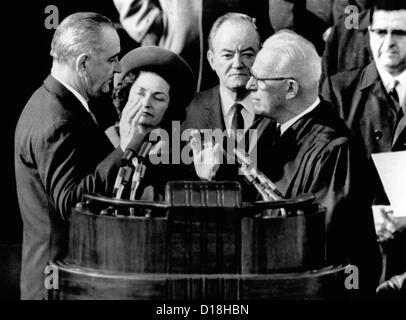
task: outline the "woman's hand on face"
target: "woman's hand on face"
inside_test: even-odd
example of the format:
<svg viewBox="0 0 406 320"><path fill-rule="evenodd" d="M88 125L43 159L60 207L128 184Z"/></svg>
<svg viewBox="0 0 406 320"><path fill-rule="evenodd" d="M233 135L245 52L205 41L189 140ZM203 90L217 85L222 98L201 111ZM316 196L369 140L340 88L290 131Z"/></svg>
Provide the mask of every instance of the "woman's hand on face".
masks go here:
<svg viewBox="0 0 406 320"><path fill-rule="evenodd" d="M146 134L150 132L151 129L140 124L139 125L139 120L142 113L143 107L141 100L137 97L128 101L126 105L123 110L120 121L119 125L120 137L120 145L123 151L127 148L128 143L135 137L140 140L139 143L141 143Z"/></svg>

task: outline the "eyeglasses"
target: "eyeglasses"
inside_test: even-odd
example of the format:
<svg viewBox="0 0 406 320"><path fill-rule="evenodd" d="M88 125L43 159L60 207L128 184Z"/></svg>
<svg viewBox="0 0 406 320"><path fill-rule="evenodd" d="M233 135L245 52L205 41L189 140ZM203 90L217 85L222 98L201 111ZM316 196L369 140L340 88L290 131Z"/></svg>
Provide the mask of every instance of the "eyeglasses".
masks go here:
<svg viewBox="0 0 406 320"><path fill-rule="evenodd" d="M387 36L388 34L388 33L392 35L393 38L402 39L406 37L406 30L399 29L389 30L376 28L376 29L369 27L369 31L373 34L377 36L382 38Z"/></svg>
<svg viewBox="0 0 406 320"><path fill-rule="evenodd" d="M295 78L291 77L274 77L264 78L260 78L253 73L252 70L248 70L250 71L250 77L254 79L256 83L260 82L264 83L266 81L273 81L290 80L296 80Z"/></svg>

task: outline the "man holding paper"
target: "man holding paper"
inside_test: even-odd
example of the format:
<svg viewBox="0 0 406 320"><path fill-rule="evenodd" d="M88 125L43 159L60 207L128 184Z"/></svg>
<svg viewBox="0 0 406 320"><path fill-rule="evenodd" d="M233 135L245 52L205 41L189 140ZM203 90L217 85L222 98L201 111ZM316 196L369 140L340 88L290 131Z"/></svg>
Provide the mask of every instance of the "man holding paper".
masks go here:
<svg viewBox="0 0 406 320"><path fill-rule="evenodd" d="M368 28L370 37L370 45L373 57L373 61L364 68L339 73L326 80L323 87L323 97L334 105L351 130L361 141L368 156L385 152L389 153L386 157L386 170L388 166L397 175L401 174L396 168L394 164L399 154L390 154L396 151L406 152L406 24L406 5L405 1L387 0L377 0L372 10L370 24ZM394 194L389 194L390 187L386 183L381 169L383 157L378 156L374 161L384 187L377 180L375 196L375 204L387 206L374 206L375 227L379 241L386 241L393 238L399 232L401 225L392 217L401 215L406 216L406 212L391 212L402 206L391 207L386 205L391 199L391 204L395 206ZM403 236L399 235L402 248L398 254L403 256L406 249L406 238L403 231ZM406 260L401 263L394 265L395 269L402 268L406 271ZM386 279L392 275L390 270L384 270L383 277ZM399 170L404 170L403 166L399 166Z"/></svg>

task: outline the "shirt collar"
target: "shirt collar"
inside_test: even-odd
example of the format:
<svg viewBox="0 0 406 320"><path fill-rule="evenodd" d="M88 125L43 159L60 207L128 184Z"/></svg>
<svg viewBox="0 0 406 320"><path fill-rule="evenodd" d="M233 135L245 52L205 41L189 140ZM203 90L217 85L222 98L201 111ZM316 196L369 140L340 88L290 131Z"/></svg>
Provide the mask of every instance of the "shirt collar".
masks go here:
<svg viewBox="0 0 406 320"><path fill-rule="evenodd" d="M280 125L280 127L281 135L297 121L305 115L310 112L317 107L317 105L321 102L319 97L317 97L317 98L313 104L311 105L301 113L292 118L284 123Z"/></svg>
<svg viewBox="0 0 406 320"><path fill-rule="evenodd" d="M231 111L232 107L237 101L234 101L230 96L227 91L220 86L220 96L221 104L223 115L227 115ZM255 114L254 106L250 94L249 94L242 100L237 102L242 105L247 112L251 114Z"/></svg>
<svg viewBox="0 0 406 320"><path fill-rule="evenodd" d="M51 74L52 76L64 86L79 100L86 110L86 111L90 113L90 109L86 100L81 94L69 85L63 81L56 75L52 73Z"/></svg>
<svg viewBox="0 0 406 320"><path fill-rule="evenodd" d="M391 75L384 69L377 64L377 69L385 88L388 93L389 93L392 88L393 84L393 83L396 79L399 83L396 89L399 94L400 102L404 102L405 97L406 93L406 70L405 70L400 74L398 76L394 77Z"/></svg>

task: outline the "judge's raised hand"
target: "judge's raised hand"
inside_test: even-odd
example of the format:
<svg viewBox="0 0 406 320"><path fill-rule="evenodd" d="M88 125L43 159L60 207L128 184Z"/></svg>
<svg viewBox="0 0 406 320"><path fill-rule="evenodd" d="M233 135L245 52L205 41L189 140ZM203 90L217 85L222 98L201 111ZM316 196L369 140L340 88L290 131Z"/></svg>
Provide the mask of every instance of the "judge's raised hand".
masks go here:
<svg viewBox="0 0 406 320"><path fill-rule="evenodd" d="M138 123L144 107L142 102L139 97L130 97L122 112L119 124L120 140L120 147L124 152L131 140L132 144L136 149L140 147L143 140L146 135L150 132L152 128L149 128Z"/></svg>
<svg viewBox="0 0 406 320"><path fill-rule="evenodd" d="M222 148L219 143L213 144L213 140L206 141L202 141L200 133L198 130L194 130L191 132L191 136L190 143L192 148L194 165L197 174L201 179L206 180L212 180L215 176L220 165L222 161L223 152Z"/></svg>

